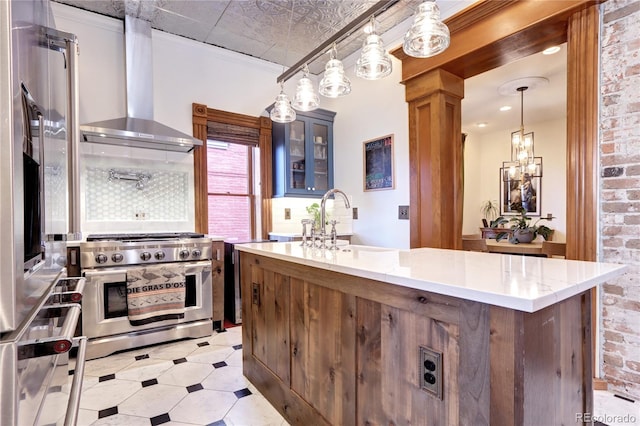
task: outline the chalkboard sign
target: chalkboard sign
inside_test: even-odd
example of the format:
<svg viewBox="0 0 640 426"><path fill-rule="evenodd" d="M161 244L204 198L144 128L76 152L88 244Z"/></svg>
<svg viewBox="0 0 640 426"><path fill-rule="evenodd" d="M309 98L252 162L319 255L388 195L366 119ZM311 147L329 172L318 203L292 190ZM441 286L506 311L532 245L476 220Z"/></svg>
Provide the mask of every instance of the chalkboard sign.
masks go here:
<svg viewBox="0 0 640 426"><path fill-rule="evenodd" d="M364 191L368 191L390 189L394 189L393 156L393 134L363 142L364 158Z"/></svg>

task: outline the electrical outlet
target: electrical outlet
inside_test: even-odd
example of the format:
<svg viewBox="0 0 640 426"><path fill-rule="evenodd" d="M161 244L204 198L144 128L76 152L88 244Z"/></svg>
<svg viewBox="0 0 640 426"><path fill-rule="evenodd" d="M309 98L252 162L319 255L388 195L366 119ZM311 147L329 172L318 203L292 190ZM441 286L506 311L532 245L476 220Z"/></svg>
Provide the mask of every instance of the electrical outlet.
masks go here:
<svg viewBox="0 0 640 426"><path fill-rule="evenodd" d="M290 220L291 218L291 209L289 208L285 208L284 211L284 219L286 220Z"/></svg>
<svg viewBox="0 0 640 426"><path fill-rule="evenodd" d="M358 219L358 209L357 207L353 207L352 210L352 219Z"/></svg>
<svg viewBox="0 0 640 426"><path fill-rule="evenodd" d="M421 389L440 399L443 399L443 382L442 359L442 353L422 346L419 346L419 358L420 364L418 370L420 376L419 380Z"/></svg>
<svg viewBox="0 0 640 426"><path fill-rule="evenodd" d="M408 220L409 218L409 206L407 205L402 205L398 207L398 219L404 220Z"/></svg>

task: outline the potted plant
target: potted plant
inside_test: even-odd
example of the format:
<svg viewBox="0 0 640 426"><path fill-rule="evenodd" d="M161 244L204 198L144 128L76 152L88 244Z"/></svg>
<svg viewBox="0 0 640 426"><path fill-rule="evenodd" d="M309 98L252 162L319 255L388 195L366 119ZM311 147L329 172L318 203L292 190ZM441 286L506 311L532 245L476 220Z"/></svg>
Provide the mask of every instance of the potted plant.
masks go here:
<svg viewBox="0 0 640 426"><path fill-rule="evenodd" d="M314 220L313 228L316 230L320 230L321 228L321 212L320 205L315 202L310 205L306 207L306 209L308 214L312 215L312 219ZM328 214L326 214L325 220L327 220L328 216Z"/></svg>
<svg viewBox="0 0 640 426"><path fill-rule="evenodd" d="M498 202L495 200L487 200L481 203L481 212L483 216L483 223L484 227L489 227L489 222L492 222L498 215Z"/></svg>
<svg viewBox="0 0 640 426"><path fill-rule="evenodd" d="M519 216L515 216L509 219L507 219L502 216L498 217L492 224L503 225L510 222L511 235L510 237L508 232L499 232L495 238L497 242L508 237L510 243L528 243L534 240L538 235L542 235L545 240L549 240L554 231L554 230L544 225L538 225L539 220L552 220L553 217L540 218L532 224L530 222L532 217L528 217L526 209L522 208L519 211Z"/></svg>

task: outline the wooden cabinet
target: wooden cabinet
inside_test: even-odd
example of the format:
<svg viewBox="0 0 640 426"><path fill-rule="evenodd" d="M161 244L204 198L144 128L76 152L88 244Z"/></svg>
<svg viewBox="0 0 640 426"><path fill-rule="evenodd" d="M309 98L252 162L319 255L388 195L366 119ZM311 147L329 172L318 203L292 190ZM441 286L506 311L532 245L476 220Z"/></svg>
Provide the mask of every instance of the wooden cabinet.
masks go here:
<svg viewBox="0 0 640 426"><path fill-rule="evenodd" d="M274 197L290 196L321 197L327 190L333 188L333 120L336 113L325 110L318 109L310 112L298 113L296 120L290 123L273 123L272 137L273 143L273 163Z"/></svg>
<svg viewBox="0 0 640 426"><path fill-rule="evenodd" d="M399 286L252 254L240 252L243 299L243 373L292 425L409 425L453 426L571 424L577 413L592 412L589 317L590 295L588 291L533 313L528 313ZM421 346L442 355L441 397L423 390L422 378L429 367L421 359Z"/></svg>
<svg viewBox="0 0 640 426"><path fill-rule="evenodd" d="M212 252L213 256L212 265L212 294L213 312L212 317L214 330L224 330L224 241L212 241Z"/></svg>

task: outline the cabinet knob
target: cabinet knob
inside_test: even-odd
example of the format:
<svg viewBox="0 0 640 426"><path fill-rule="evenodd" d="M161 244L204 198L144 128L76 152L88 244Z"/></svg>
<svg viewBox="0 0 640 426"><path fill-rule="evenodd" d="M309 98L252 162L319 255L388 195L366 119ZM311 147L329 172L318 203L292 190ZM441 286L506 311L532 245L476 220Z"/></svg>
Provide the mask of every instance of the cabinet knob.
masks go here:
<svg viewBox="0 0 640 426"><path fill-rule="evenodd" d="M307 187L307 190L310 191L311 189L311 187Z"/></svg>
<svg viewBox="0 0 640 426"><path fill-rule="evenodd" d="M312 187L311 190L314 191L315 191L315 187Z"/></svg>

